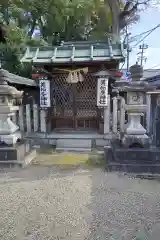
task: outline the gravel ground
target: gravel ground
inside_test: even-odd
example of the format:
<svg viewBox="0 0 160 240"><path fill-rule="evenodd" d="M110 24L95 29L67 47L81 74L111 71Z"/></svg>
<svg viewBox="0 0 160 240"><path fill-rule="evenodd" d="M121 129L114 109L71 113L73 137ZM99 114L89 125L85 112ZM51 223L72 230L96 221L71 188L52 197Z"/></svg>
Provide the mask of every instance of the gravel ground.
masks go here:
<svg viewBox="0 0 160 240"><path fill-rule="evenodd" d="M159 222L160 216L160 185L159 181L132 179L125 176L119 176L114 173L105 173L99 169L90 170L80 169L62 171L54 167L31 166L25 169L0 172L0 239L3 240L49 240L53 239L78 240L110 239L111 235L120 234L124 234L124 239L129 240L141 226L145 228L147 232L151 232L152 226ZM159 238L152 238L152 240L158 240ZM160 235L160 228L158 224L159 230Z"/></svg>

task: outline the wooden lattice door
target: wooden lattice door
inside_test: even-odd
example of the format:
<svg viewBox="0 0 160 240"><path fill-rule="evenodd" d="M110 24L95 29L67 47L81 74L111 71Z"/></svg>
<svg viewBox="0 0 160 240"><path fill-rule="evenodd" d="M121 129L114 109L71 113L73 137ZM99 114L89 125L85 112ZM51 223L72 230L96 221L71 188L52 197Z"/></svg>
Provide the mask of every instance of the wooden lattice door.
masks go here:
<svg viewBox="0 0 160 240"><path fill-rule="evenodd" d="M70 128L77 129L94 129L98 128L99 124L99 113L98 109L96 105L96 88L97 84L96 79L88 74L84 76L84 80L82 82L74 83L68 83L66 80L68 74L62 74L56 76L52 84L53 93L52 96L53 96L52 127L58 129L66 129Z"/></svg>

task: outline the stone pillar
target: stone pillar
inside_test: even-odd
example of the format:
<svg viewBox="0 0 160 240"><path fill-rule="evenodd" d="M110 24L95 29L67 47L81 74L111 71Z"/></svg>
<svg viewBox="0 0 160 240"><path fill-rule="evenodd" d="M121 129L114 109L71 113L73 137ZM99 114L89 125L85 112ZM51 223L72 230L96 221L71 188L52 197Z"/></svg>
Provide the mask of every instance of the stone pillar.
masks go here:
<svg viewBox="0 0 160 240"><path fill-rule="evenodd" d="M147 133L150 133L150 127L151 121L150 123L151 113L151 95L152 94L148 93L146 95L146 102L147 108L146 117L146 121Z"/></svg>
<svg viewBox="0 0 160 240"><path fill-rule="evenodd" d="M123 137L122 141L124 145L132 146L132 144L139 144L144 147L149 145L149 138L146 134L146 130L141 124L141 115L145 113L146 113L147 109L146 103L146 99L145 95L149 88L147 84L142 80L141 79L143 75L143 69L141 66L137 65L133 65L130 69L130 70L132 81L129 85L125 87L125 91L127 92L127 99L126 110L128 114L128 122L124 137Z"/></svg>
<svg viewBox="0 0 160 240"><path fill-rule="evenodd" d="M42 109L40 112L40 128L41 132L46 133L47 131L46 118L46 110Z"/></svg>
<svg viewBox="0 0 160 240"><path fill-rule="evenodd" d="M108 106L104 108L104 135L105 135L109 134L110 130L110 110L111 112L110 107L110 95L108 95Z"/></svg>
<svg viewBox="0 0 160 240"><path fill-rule="evenodd" d="M39 117L38 119L39 115L39 111L38 106L39 105L35 104L33 106L33 119L34 127L33 125L34 131L34 132L38 132L38 131L39 127L38 129L39 125Z"/></svg>
<svg viewBox="0 0 160 240"><path fill-rule="evenodd" d="M12 145L16 143L19 138L20 140L21 136L21 135L19 131L18 132L19 128L11 119L11 116L14 115L17 110L19 110L19 107L14 105L14 99L20 99L22 96L23 92L19 91L15 88L10 86L7 84L7 80L8 76L6 72L1 69L0 70L0 142L1 144L4 143L8 145Z"/></svg>

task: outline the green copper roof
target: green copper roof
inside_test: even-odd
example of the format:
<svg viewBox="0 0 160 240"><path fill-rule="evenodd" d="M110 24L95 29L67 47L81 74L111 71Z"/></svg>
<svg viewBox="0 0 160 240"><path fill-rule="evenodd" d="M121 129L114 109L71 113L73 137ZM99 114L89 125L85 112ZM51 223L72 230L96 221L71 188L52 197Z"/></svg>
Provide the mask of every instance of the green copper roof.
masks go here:
<svg viewBox="0 0 160 240"><path fill-rule="evenodd" d="M31 47L27 49L25 54L21 60L21 62L31 62L34 64L46 63L50 64L50 63L54 64L73 63L89 62L102 61L109 61L113 59L115 60L122 61L124 60L124 56L122 46L121 44L112 44L112 45L108 42L93 42L85 41L83 42L70 42L62 43L62 44L58 46L38 47L40 48Z"/></svg>

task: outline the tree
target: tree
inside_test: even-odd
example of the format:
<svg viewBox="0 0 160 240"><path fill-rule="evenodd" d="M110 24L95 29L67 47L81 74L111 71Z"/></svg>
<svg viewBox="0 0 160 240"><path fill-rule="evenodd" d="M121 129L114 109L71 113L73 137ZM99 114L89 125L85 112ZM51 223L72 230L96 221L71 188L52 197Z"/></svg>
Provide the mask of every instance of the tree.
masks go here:
<svg viewBox="0 0 160 240"><path fill-rule="evenodd" d="M3 58L3 65L9 70L15 73L21 73L26 74L26 70L29 66L22 66L19 61L19 58L23 53L27 45L31 46L35 46L51 44L58 44L62 41L96 39L107 39L108 35L113 37L115 41L120 41L120 33L127 25L132 23L137 20L140 7L146 5L150 0L129 0L125 3L119 0L71 0L1 0L0 7L0 20L3 24L0 28L1 29L0 34L5 32L6 37L0 47L1 51L1 58ZM35 28L39 35L36 39L32 37L35 32Z"/></svg>
<svg viewBox="0 0 160 240"><path fill-rule="evenodd" d="M24 76L25 77L31 77L31 65L29 64L21 64L20 61L20 57L24 54L27 45L34 46L44 45L44 42L40 40L33 39L31 40L26 37L25 31L14 24L9 24L5 30L3 26L0 27L1 38L0 41L0 58L2 67L15 74Z"/></svg>
<svg viewBox="0 0 160 240"><path fill-rule="evenodd" d="M152 1L150 0L129 0L124 3L122 1L116 0L104 0L107 7L109 7L112 14L112 33L115 40L119 40L120 35L120 31L124 29L124 28L132 23L137 21L139 18L139 13L142 6L146 6Z"/></svg>
<svg viewBox="0 0 160 240"><path fill-rule="evenodd" d="M41 34L43 39L47 42L51 44L61 40L79 40L92 38L96 38L99 36L103 39L109 33L118 36L121 29L122 29L127 25L136 20L138 16L137 13L139 6L146 3L150 0L144 0L142 2L135 0L128 0L125 4L119 0L72 0L74 1L66 0L2 0L2 4L0 6L1 15L3 19L4 23L8 25L13 22L17 24L17 26L26 30L27 37L32 38L34 32L36 27L39 28Z"/></svg>

